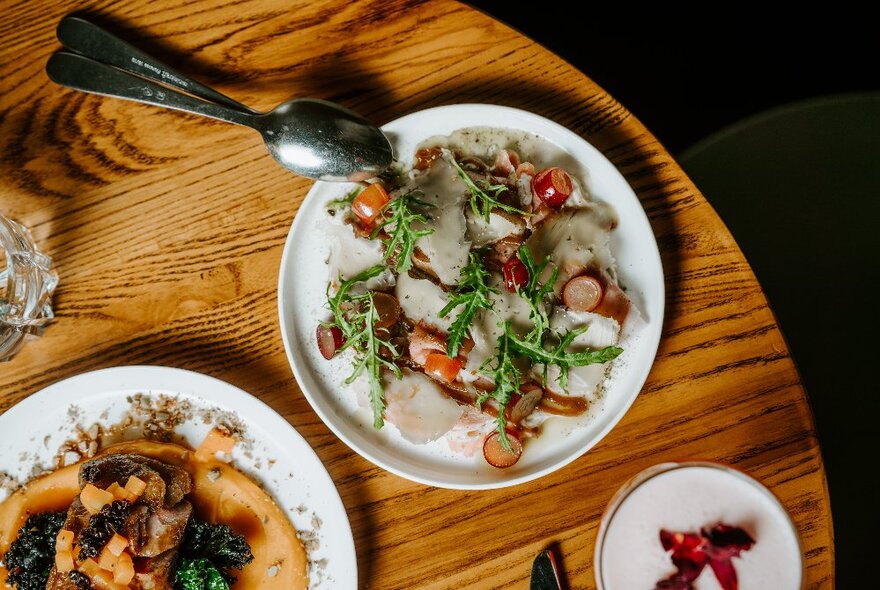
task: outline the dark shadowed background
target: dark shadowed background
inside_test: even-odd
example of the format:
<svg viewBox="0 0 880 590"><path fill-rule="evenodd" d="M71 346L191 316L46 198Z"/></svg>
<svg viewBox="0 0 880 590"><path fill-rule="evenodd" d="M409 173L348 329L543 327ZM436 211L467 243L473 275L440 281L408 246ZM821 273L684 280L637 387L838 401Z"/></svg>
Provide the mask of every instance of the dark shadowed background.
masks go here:
<svg viewBox="0 0 880 590"><path fill-rule="evenodd" d="M572 63L627 107L673 153L729 227L758 276L788 340L813 406L826 465L834 519L838 588L877 587L874 533L880 526L880 446L877 442L880 395L877 379L880 327L873 289L880 284L880 90L880 46L874 36L847 29L834 34L784 25L760 31L730 28L725 32L708 27L702 32L657 27L652 31L626 29L626 22L612 21L604 32L576 17L567 18L555 10L519 10L511 4L476 0L469 3L512 26Z"/></svg>

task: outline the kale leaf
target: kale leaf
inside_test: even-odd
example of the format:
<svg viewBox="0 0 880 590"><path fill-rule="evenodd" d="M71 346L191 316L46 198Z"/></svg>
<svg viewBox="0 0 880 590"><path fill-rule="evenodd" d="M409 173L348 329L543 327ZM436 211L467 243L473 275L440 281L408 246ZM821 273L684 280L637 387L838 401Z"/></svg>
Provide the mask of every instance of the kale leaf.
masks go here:
<svg viewBox="0 0 880 590"><path fill-rule="evenodd" d="M18 535L3 558L4 564L9 573L5 582L19 590L44 590L54 562L56 538L66 519L66 512L56 512L29 516L24 526L19 530Z"/></svg>
<svg viewBox="0 0 880 590"><path fill-rule="evenodd" d="M209 523L192 519L187 528L181 550L182 554L186 557L194 560L207 559L219 570L225 574L227 569L235 569L240 570L253 561L254 558L249 545L244 536L236 533L227 525Z"/></svg>
<svg viewBox="0 0 880 590"><path fill-rule="evenodd" d="M229 590L229 583L219 570L207 559L193 559L181 558L178 563L178 567L175 574L174 583L175 590Z"/></svg>

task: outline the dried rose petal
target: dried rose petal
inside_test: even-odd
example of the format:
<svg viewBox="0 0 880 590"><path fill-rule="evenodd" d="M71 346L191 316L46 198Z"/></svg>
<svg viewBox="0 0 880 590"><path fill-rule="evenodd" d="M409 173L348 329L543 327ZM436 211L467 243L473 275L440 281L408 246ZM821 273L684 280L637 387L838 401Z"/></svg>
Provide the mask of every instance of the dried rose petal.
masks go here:
<svg viewBox="0 0 880 590"><path fill-rule="evenodd" d="M719 523L708 530L704 528L701 532L702 536L708 541L709 547L707 551L712 559L723 560L739 556L741 552L749 550L755 543L754 539L743 529Z"/></svg>
<svg viewBox="0 0 880 590"><path fill-rule="evenodd" d="M666 551L678 552L683 550L690 551L699 547L703 542L701 535L693 533L674 533L664 529L660 531L660 540L662 545Z"/></svg>
<svg viewBox="0 0 880 590"><path fill-rule="evenodd" d="M672 532L664 529L660 531L660 542L666 551L671 551L671 561L678 571L667 578L657 583L654 590L692 590L693 583L699 576L707 564L711 567L723 590L738 590L737 575L731 559L750 549L755 543L754 539L743 529L719 523L712 527L702 529L699 534L693 533Z"/></svg>
<svg viewBox="0 0 880 590"><path fill-rule="evenodd" d="M672 555L672 561L678 570L677 574L689 581L695 581L709 561L708 555L700 550L681 555Z"/></svg>
<svg viewBox="0 0 880 590"><path fill-rule="evenodd" d="M719 560L713 558L709 563L723 590L738 590L738 583L736 571L730 559Z"/></svg>

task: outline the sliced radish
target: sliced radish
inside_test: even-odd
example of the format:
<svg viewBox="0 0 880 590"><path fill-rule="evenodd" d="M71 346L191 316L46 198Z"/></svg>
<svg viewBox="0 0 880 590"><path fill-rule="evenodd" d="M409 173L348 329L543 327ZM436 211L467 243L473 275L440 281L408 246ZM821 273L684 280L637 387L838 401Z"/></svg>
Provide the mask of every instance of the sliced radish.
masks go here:
<svg viewBox="0 0 880 590"><path fill-rule="evenodd" d="M558 167L553 167L543 170L535 175L532 181L532 187L534 194L550 207L557 208L561 206L573 191L573 183L571 178L566 171Z"/></svg>
<svg viewBox="0 0 880 590"><path fill-rule="evenodd" d="M332 359L336 352L344 343L344 338L341 330L335 326L327 326L323 324L319 324L316 331L316 336L319 349L323 357L328 360Z"/></svg>
<svg viewBox="0 0 880 590"><path fill-rule="evenodd" d="M522 288L527 284L529 279L527 269L523 263L517 258L512 258L502 267L502 272L506 288L510 292L516 292L518 288Z"/></svg>
<svg viewBox="0 0 880 590"><path fill-rule="evenodd" d="M508 406L508 417L511 422L518 424L531 413L539 404L543 396L543 392L542 388L534 384L528 384L521 387L521 394L515 394Z"/></svg>
<svg viewBox="0 0 880 590"><path fill-rule="evenodd" d="M601 303L604 297L604 288L601 281L595 277L587 274L575 277L568 281L563 290L563 300L567 308L577 311L589 312L595 310Z"/></svg>
<svg viewBox="0 0 880 590"><path fill-rule="evenodd" d="M507 438L510 444L512 451L507 449L502 442L500 433L496 431L486 437L483 447L484 459L492 466L498 468L507 468L512 466L517 463L522 454L523 447L519 438L511 432L507 431Z"/></svg>

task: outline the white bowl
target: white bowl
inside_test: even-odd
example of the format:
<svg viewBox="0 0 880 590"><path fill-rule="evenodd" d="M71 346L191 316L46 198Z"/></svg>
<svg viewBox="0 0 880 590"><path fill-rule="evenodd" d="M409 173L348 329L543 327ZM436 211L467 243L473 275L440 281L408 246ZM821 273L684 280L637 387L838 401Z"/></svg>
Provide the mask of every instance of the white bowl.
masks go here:
<svg viewBox="0 0 880 590"><path fill-rule="evenodd" d="M370 416L341 384L351 368L342 360L326 361L318 351L314 334L318 321L327 318L326 299L328 243L318 223L325 218L325 202L343 196L354 185L316 182L303 202L292 225L283 253L279 281L279 312L282 337L291 367L308 401L328 427L351 448L371 462L405 478L433 486L460 489L490 489L518 484L551 473L576 459L602 439L624 415L637 396L651 368L659 342L664 308L664 279L657 245L647 218L635 194L619 172L598 150L569 130L545 118L513 108L476 104L462 104L427 109L400 118L382 127L394 146L395 154L405 165L411 164L416 145L434 135L447 135L460 128L482 126L512 129L535 133L559 147L568 157L566 167L582 180L593 199L609 203L616 209L620 224L612 234L612 252L618 261L619 278L646 321L637 336L622 344L626 350L614 363L603 400L580 420L556 419L549 421L540 437L529 442L520 461L513 467L501 471L486 464L480 453L469 458L450 452L444 439L425 445L415 445L404 440L394 426L388 424L380 432L372 429Z"/></svg>
<svg viewBox="0 0 880 590"><path fill-rule="evenodd" d="M332 481L317 455L291 425L264 403L237 387L203 374L167 367L133 366L105 369L83 374L58 382L25 399L0 417L0 470L19 480L26 480L35 466L50 467L54 456L65 441L77 438L76 426L88 429L92 424L115 425L132 409L128 398L134 394L165 395L190 402L193 408L234 413L243 426L249 443L247 451L236 447L233 452L234 465L260 482L291 520L302 537L313 539L309 552L311 588L328 584L334 588L355 590L358 586L356 554L351 530L344 506ZM191 446L197 446L214 425L195 415L175 428L175 433L185 438ZM9 494L0 490L0 502Z"/></svg>

